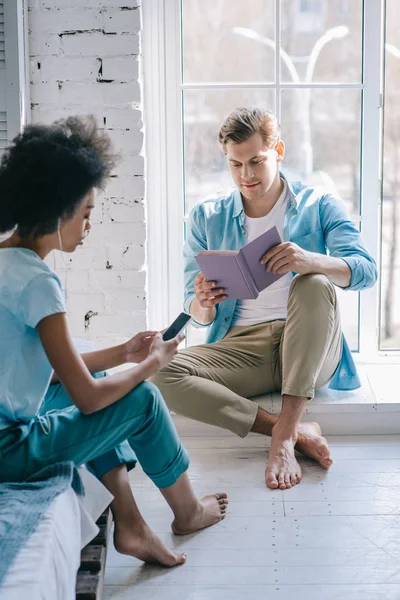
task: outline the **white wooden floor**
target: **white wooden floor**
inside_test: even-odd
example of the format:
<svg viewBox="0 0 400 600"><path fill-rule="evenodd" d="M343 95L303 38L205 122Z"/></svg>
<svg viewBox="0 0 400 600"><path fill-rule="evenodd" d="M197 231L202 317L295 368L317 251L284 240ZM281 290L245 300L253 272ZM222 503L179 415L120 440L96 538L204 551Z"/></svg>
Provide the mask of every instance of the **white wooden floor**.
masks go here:
<svg viewBox="0 0 400 600"><path fill-rule="evenodd" d="M216 436L214 428L201 437L185 437L181 426L181 436L191 455L191 476L198 494L227 490L230 500L228 517L213 528L185 538L176 538L169 531L171 513L158 492L138 468L132 475L132 483L138 503L145 517L160 537L172 547L188 553L188 561L184 566L170 570L144 565L132 558L120 556L110 546L105 579L105 600L124 600L359 600L400 600L400 436L392 435L348 436L331 436L329 440L335 462L329 473L324 472L308 459L301 459L303 482L295 488L285 491L270 491L264 486L263 476L267 455L267 439L253 434L243 441L226 432Z"/></svg>

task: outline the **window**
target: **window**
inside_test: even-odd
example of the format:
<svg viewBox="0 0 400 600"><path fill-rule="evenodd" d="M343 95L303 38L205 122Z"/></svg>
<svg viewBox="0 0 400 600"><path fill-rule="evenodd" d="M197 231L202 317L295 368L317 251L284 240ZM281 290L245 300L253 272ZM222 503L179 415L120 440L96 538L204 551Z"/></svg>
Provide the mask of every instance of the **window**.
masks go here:
<svg viewBox="0 0 400 600"><path fill-rule="evenodd" d="M381 294L380 331L380 349L400 349L400 101L400 6L396 0L387 0L386 7L385 79L384 122L382 219Z"/></svg>
<svg viewBox="0 0 400 600"><path fill-rule="evenodd" d="M322 3L318 0L300 0L300 12L307 13L318 13L321 11Z"/></svg>
<svg viewBox="0 0 400 600"><path fill-rule="evenodd" d="M28 57L26 41L27 33L26 21L27 7L25 0L0 0L0 160L4 150L12 139L18 134L23 124L28 121L29 107L28 94L26 82L30 79L26 77L28 61ZM0 239L7 236L5 233Z"/></svg>
<svg viewBox="0 0 400 600"><path fill-rule="evenodd" d="M151 152L148 159L150 323L153 327L164 310L164 326L182 306L183 287L182 283L184 223L192 206L208 194L232 184L216 139L219 125L230 109L243 104L260 105L276 112L282 125L282 136L287 145L287 154L282 169L291 180L301 178L314 184L323 184L338 192L361 230L371 254L377 259L379 236L381 114L383 27L383 0L368 2L354 0L349 4L345 23L341 20L343 0L316 3L293 0L255 0L246 5L236 0L155 0L144 4L145 93L147 116L148 139L157 156ZM376 358L379 347L377 338L379 291L377 287L360 294L338 291L344 330L352 349L364 359ZM299 28L297 19L301 6L306 16L312 15L308 29ZM152 163L165 176L162 191L151 175ZM150 63L146 53L151 53L163 76L146 80L146 73L154 72L155 63ZM153 111L160 97L165 101L156 110L156 122L161 123L161 130L155 131ZM190 333L189 343L201 343L203 332ZM161 243L156 227L162 217L164 239ZM164 268L154 264L156 251L159 263L160 249L164 260ZM163 301L155 297L155 289L162 294ZM165 58L164 66L154 57ZM159 46L154 50L156 35Z"/></svg>
<svg viewBox="0 0 400 600"><path fill-rule="evenodd" d="M20 131L21 125L27 121L28 109L26 83L26 71L27 57L25 39L26 41L26 26L27 5L21 0L0 0L0 155L9 142Z"/></svg>

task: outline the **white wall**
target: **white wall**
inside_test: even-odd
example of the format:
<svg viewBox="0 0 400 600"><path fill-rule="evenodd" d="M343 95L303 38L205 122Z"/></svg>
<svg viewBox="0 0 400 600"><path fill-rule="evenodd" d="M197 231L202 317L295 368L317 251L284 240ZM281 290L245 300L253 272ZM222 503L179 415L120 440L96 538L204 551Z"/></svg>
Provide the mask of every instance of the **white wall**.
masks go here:
<svg viewBox="0 0 400 600"><path fill-rule="evenodd" d="M144 169L141 94L139 75L141 18L140 0L83 0L79 9L77 0L29 0L29 28L31 113L33 122L48 123L71 114L94 114L100 126L107 130L123 156L105 192L98 195L97 205L93 213L92 228L87 242L72 255L63 255L68 264L67 288L68 292L67 310L73 335L93 339L103 346L117 342L138 330L146 328L146 274L144 270L146 232L144 206ZM65 265L58 255L55 262L57 271L65 280Z"/></svg>

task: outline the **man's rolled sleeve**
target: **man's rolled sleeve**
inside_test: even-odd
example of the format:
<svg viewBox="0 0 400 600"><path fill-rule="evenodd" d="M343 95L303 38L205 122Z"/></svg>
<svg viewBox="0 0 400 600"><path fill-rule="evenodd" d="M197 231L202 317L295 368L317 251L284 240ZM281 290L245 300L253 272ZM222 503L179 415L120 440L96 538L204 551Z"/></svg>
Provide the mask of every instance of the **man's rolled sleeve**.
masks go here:
<svg viewBox="0 0 400 600"><path fill-rule="evenodd" d="M359 291L371 286L366 286L366 281L373 281L372 285L375 283L377 275L376 273L376 269L372 263L368 261L364 261L363 258L353 256L341 257L349 266L351 273L351 279L350 284L345 290Z"/></svg>
<svg viewBox="0 0 400 600"><path fill-rule="evenodd" d="M201 250L207 250L207 242L205 230L205 222L200 203L192 209L187 226L187 235L183 250L184 262L184 310L190 313L190 305L195 298L194 289L194 280L201 271L195 258ZM196 322L193 318L192 325L197 328L202 328L207 327L212 323L205 325Z"/></svg>
<svg viewBox="0 0 400 600"><path fill-rule="evenodd" d="M327 195L320 201L320 217L326 246L331 256L344 260L349 266L351 273L350 285L343 289L347 291L360 291L371 287L377 282L377 270L376 263L364 246L361 234L353 222L347 214L340 200L331 195Z"/></svg>

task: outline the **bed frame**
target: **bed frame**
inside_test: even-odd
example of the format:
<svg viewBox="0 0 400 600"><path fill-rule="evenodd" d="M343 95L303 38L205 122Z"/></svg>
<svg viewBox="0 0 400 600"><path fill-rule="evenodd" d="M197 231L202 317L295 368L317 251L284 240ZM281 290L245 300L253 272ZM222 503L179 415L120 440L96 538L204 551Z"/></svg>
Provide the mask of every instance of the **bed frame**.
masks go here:
<svg viewBox="0 0 400 600"><path fill-rule="evenodd" d="M107 508L105 512L98 518L97 524L100 530L98 534L81 552L81 564L77 575L76 594L76 600L102 600L104 574L106 562L107 546L109 539L112 522L112 514L110 508Z"/></svg>

